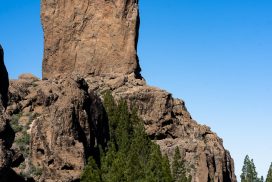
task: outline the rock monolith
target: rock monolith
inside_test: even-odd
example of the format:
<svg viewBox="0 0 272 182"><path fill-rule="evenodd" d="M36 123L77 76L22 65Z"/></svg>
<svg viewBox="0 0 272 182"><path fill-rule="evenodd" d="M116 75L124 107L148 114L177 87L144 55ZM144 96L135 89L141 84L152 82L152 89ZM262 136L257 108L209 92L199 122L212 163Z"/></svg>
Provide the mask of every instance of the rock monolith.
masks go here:
<svg viewBox="0 0 272 182"><path fill-rule="evenodd" d="M68 0L43 0L41 16L43 27L45 40L44 45L43 74L43 78L50 78L59 74L75 72L79 73L84 76L89 75L109 76L114 77L126 74L135 73L136 77L140 77L140 68L136 51L137 47L139 25L138 0L116 0L112 1L100 0L78 0L74 1Z"/></svg>

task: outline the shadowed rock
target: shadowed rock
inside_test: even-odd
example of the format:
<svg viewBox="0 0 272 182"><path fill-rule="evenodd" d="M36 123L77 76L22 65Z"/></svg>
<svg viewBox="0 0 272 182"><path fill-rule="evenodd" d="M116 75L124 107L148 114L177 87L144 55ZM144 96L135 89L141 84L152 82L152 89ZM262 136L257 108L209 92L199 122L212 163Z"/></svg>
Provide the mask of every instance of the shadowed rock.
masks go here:
<svg viewBox="0 0 272 182"><path fill-rule="evenodd" d="M10 106L6 109L10 113L21 113L18 120L19 127L29 127L28 133L31 140L24 145L29 151L29 155L24 156L26 159L23 166L13 168L18 173L30 174L37 181L57 181L60 179L64 182L78 181L89 156L93 156L97 160L99 156L98 145L104 147L108 141L109 135L107 119L103 105L100 99L92 93L88 93L88 86L84 79L75 75L58 77L54 79L43 80L39 80L32 75L21 75L19 80L13 80L10 84ZM33 168L40 172L40 176L35 176L35 173L28 171ZM16 136L17 141L23 132L19 131ZM12 145L16 149L21 147L16 144Z"/></svg>
<svg viewBox="0 0 272 182"><path fill-rule="evenodd" d="M5 112L5 109L8 103L8 89L9 85L8 74L6 68L4 64L4 52L1 46L0 44L0 99L0 151L0 182L4 182L15 181L12 179L16 179L17 174L13 174L11 169L13 157L14 152L11 149L14 139L15 135L13 130L9 124L9 118Z"/></svg>
<svg viewBox="0 0 272 182"><path fill-rule="evenodd" d="M84 76L89 75L98 75L102 76L107 75L114 77L122 75L134 73L136 77L140 77L140 68L136 51L137 46L139 26L138 5L138 0L113 0L109 1L101 0L76 0L72 1L62 0L42 0L42 9L41 16L43 27L45 40L44 45L43 74L43 78L48 78L53 77L59 74L76 72Z"/></svg>
<svg viewBox="0 0 272 182"><path fill-rule="evenodd" d="M4 64L4 52L2 47L0 44L0 90L1 100L4 107L7 107L8 101L8 90L9 84L8 73Z"/></svg>

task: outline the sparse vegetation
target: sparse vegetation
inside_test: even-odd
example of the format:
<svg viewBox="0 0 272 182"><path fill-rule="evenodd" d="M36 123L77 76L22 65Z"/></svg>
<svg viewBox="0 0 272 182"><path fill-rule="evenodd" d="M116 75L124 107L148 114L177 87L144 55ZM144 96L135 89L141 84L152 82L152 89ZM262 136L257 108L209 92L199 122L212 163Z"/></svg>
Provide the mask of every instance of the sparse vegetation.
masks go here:
<svg viewBox="0 0 272 182"><path fill-rule="evenodd" d="M22 115L22 113L18 113L20 114L16 114L12 115L10 124L15 133L20 132L23 130L23 125L22 127L19 123L19 120Z"/></svg>

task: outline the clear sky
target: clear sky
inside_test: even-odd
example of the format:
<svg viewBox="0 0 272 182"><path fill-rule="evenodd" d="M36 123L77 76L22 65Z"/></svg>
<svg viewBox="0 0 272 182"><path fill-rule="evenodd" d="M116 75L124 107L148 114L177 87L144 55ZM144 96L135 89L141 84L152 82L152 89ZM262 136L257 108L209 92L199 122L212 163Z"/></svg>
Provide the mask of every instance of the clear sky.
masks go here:
<svg viewBox="0 0 272 182"><path fill-rule="evenodd" d="M172 0L140 0L141 26L139 45L138 49L143 75L149 84L160 87L169 91L176 97L184 99L192 115L199 123L209 125L224 141L224 145L230 152L235 161L237 177L239 180L244 157L247 153L254 159L258 173L265 176L272 160L272 84L271 80L272 76L272 1L266 0ZM43 35L39 17L40 0L1 0L0 13L0 42L5 49L6 63L11 78L16 78L21 73L30 72L40 77L43 48Z"/></svg>

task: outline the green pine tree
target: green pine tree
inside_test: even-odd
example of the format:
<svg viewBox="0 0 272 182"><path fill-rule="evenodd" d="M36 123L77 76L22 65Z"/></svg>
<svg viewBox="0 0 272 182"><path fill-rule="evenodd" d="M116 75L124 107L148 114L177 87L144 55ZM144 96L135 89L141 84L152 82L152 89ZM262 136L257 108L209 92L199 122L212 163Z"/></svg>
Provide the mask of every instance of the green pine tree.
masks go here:
<svg viewBox="0 0 272 182"><path fill-rule="evenodd" d="M181 157L180 151L178 147L176 147L174 156L172 166L172 170L173 178L175 182L189 182L191 181L191 177L188 177L187 179L186 173L186 169L184 165L184 163Z"/></svg>
<svg viewBox="0 0 272 182"><path fill-rule="evenodd" d="M90 159L86 167L82 176L82 181L105 182L130 182L134 181L145 182L173 182L173 181L168 158L162 155L159 146L150 140L145 132L143 121L138 117L136 109L129 110L127 103L123 99L116 103L109 91L104 94L104 106L108 115L110 139L105 150L101 150L98 163L99 163L99 169L93 159Z"/></svg>
<svg viewBox="0 0 272 182"><path fill-rule="evenodd" d="M255 165L253 159L250 159L248 155L247 155L244 160L244 164L242 169L242 173L240 177L241 177L241 182L261 182L262 180L262 178L258 178L258 177Z"/></svg>
<svg viewBox="0 0 272 182"><path fill-rule="evenodd" d="M268 173L266 178L266 182L272 182L272 162L269 168Z"/></svg>
<svg viewBox="0 0 272 182"><path fill-rule="evenodd" d="M88 165L85 168L81 177L81 180L79 181L86 182L102 182L100 176L100 171L95 161L91 156L88 161Z"/></svg>

